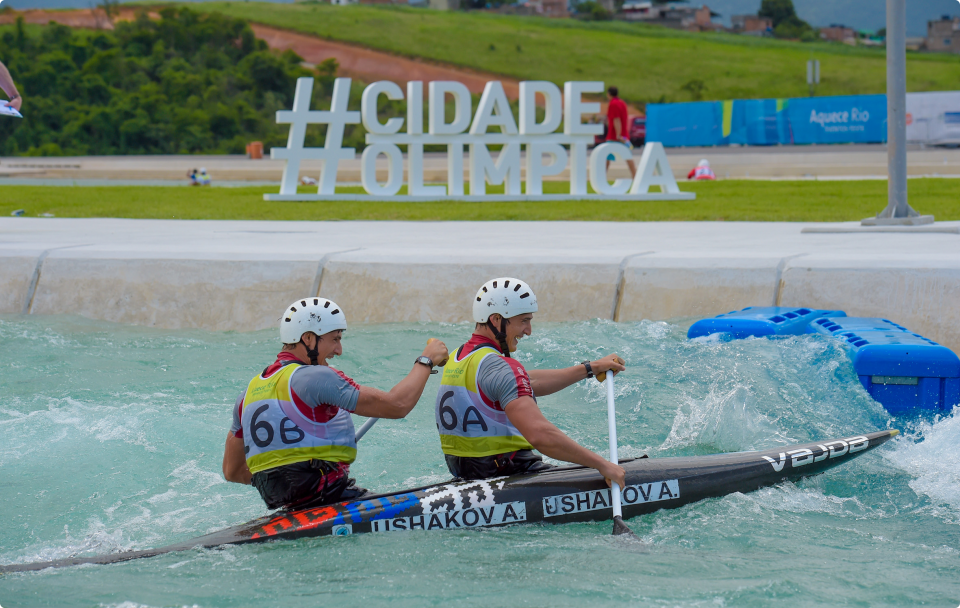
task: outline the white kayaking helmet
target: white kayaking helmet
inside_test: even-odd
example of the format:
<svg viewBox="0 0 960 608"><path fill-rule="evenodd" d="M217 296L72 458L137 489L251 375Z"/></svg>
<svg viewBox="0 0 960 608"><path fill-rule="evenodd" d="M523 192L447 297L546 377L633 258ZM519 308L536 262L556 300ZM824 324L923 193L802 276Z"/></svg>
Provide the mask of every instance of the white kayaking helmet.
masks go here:
<svg viewBox="0 0 960 608"><path fill-rule="evenodd" d="M507 277L501 277L487 282L478 290L473 306L474 320L478 323L486 323L491 315L497 313L507 319L523 314L537 312L538 308L536 296L531 288L524 282L518 279Z"/></svg>
<svg viewBox="0 0 960 608"><path fill-rule="evenodd" d="M511 357L506 340L505 321L501 321L500 327L496 327L490 320L490 316L499 313L504 320L524 314L537 312L538 308L536 296L528 284L518 279L509 277L501 277L487 282L478 290L473 305L474 320L478 323L486 324L497 338L504 356Z"/></svg>
<svg viewBox="0 0 960 608"><path fill-rule="evenodd" d="M319 336L338 330L347 330L345 316L336 303L324 298L305 298L297 301L288 306L280 322L280 331L281 341L285 344L295 344L301 341L302 335L307 332L311 332Z"/></svg>

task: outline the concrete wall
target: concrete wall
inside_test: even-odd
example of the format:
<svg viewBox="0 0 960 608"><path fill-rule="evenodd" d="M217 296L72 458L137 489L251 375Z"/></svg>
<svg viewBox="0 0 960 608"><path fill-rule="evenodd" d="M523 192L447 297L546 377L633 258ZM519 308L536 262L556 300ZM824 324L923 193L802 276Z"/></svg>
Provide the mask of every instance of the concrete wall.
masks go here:
<svg viewBox="0 0 960 608"><path fill-rule="evenodd" d="M510 265L431 262L420 264L407 261L387 262L330 261L325 271L320 293L341 305L348 314L349 319L364 323L407 321L427 321L454 322L469 320L472 310L471 297L484 282L498 276L518 276L535 287L541 313L537 317L546 321L583 320L608 315L615 295L618 270L616 264L538 264Z"/></svg>
<svg viewBox="0 0 960 608"><path fill-rule="evenodd" d="M802 234L800 224L451 222L445 223L357 222L201 222L0 218L0 314L70 314L142 326L242 331L275 327L282 310L293 300L318 294L337 301L352 324L415 321L457 322L470 320L472 295L483 282L496 276L517 276L536 289L543 321L571 321L602 318L625 322L710 316L752 305L802 306L845 310L849 315L886 317L960 352L960 237L955 234Z"/></svg>
<svg viewBox="0 0 960 608"><path fill-rule="evenodd" d="M4 256L0 265L0 313L18 313L25 312L29 302L29 287L38 264L39 252L35 255L30 255L25 252L17 252L12 255Z"/></svg>
<svg viewBox="0 0 960 608"><path fill-rule="evenodd" d="M647 319L653 320L695 316L710 316L752 305L770 305L775 298L779 258L661 258L642 256L630 261L624 273L622 299L616 321L629 321Z"/></svg>
<svg viewBox="0 0 960 608"><path fill-rule="evenodd" d="M303 297L306 286L312 285L317 269L317 262L265 261L256 260L240 261L208 260L69 258L49 256L44 262L30 312L34 314L77 314L86 317L130 324L167 328L202 328L214 330L241 330L274 326L285 307L296 298Z"/></svg>
<svg viewBox="0 0 960 608"><path fill-rule="evenodd" d="M845 310L849 316L880 317L898 322L913 331L936 341L960 353L960 277L960 272L956 268L928 267L912 268L891 264L870 270L838 267L828 259L812 258L803 260L804 265L786 269L783 274L782 304Z"/></svg>

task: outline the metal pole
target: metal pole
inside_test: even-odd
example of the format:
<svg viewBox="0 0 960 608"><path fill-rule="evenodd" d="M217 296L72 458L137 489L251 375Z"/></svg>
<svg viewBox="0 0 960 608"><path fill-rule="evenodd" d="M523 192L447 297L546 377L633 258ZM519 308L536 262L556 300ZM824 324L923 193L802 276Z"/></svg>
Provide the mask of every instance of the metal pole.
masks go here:
<svg viewBox="0 0 960 608"><path fill-rule="evenodd" d="M887 70L888 144L888 209L894 211L890 217L909 217L911 211L907 202L906 119L906 68L905 43L906 0L887 0L887 44L886 48ZM915 212L911 215L919 215Z"/></svg>
<svg viewBox="0 0 960 608"><path fill-rule="evenodd" d="M887 0L886 14L887 105L888 117L888 206L875 218L868 218L862 221L862 225L903 224L911 225L933 223L933 216L922 216L909 206L907 196L906 104L906 46L905 42L906 0Z"/></svg>

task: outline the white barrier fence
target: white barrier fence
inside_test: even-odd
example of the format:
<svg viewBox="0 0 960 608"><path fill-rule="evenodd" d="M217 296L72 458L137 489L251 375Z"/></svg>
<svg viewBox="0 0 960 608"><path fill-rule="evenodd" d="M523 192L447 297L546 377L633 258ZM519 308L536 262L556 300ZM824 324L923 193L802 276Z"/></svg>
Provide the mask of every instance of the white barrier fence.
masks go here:
<svg viewBox="0 0 960 608"><path fill-rule="evenodd" d="M906 97L907 127L907 142L931 145L960 145L960 91L946 91L942 92L908 93Z"/></svg>

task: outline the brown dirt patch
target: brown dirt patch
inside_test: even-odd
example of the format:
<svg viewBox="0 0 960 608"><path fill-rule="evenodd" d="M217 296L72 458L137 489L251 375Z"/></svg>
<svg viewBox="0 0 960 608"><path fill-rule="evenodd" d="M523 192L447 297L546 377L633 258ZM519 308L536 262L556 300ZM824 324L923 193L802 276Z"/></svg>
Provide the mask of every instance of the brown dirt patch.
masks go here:
<svg viewBox="0 0 960 608"><path fill-rule="evenodd" d="M281 50L291 49L310 63L317 64L329 58L335 58L340 66L340 73L367 82L387 80L403 85L407 81L429 81L452 80L464 83L473 94L481 94L487 81L500 80L509 99L517 99L519 94L519 81L493 74L473 71L458 67L438 64L399 56L384 52L289 31L258 24L250 24L257 37L266 41L270 48Z"/></svg>

